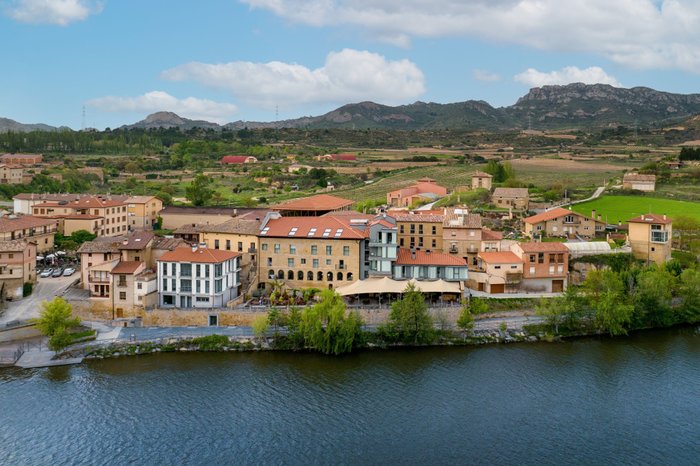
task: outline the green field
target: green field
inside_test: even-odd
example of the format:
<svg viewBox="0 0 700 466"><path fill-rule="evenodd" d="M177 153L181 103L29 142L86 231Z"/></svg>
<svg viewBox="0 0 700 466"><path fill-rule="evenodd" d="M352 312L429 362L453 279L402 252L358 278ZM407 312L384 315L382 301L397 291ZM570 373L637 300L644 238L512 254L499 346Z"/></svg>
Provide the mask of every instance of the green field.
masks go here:
<svg viewBox="0 0 700 466"><path fill-rule="evenodd" d="M603 220L611 224L620 221L624 222L629 219L646 213L665 214L672 218L680 216L690 217L700 220L700 203L642 196L604 196L596 200L572 206L574 211L590 216L593 209L601 216Z"/></svg>

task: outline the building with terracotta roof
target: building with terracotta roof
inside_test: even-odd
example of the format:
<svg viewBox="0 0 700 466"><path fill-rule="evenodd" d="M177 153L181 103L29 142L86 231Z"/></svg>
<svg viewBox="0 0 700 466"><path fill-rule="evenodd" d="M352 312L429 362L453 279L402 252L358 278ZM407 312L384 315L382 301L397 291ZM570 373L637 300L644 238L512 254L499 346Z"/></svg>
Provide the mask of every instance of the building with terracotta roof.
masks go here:
<svg viewBox="0 0 700 466"><path fill-rule="evenodd" d="M471 174L471 185L472 189L485 189L490 190L492 187L492 182L493 176L487 173L479 171L477 171Z"/></svg>
<svg viewBox="0 0 700 466"><path fill-rule="evenodd" d="M510 251L500 251L498 252L479 252L478 256L479 266L478 272L471 272L469 286L474 289L492 294L508 293L519 291L522 283L524 263L520 257Z"/></svg>
<svg viewBox="0 0 700 466"><path fill-rule="evenodd" d="M254 156L240 155L228 155L222 157L220 161L221 165L235 165L242 164L257 163L258 159Z"/></svg>
<svg viewBox="0 0 700 466"><path fill-rule="evenodd" d="M163 209L163 202L158 198L154 196L131 196L126 199L129 231L142 230L152 230L158 221L159 212Z"/></svg>
<svg viewBox="0 0 700 466"><path fill-rule="evenodd" d="M650 174L626 173L623 177L623 189L630 190L635 190L647 192L651 192L655 191L656 175Z"/></svg>
<svg viewBox="0 0 700 466"><path fill-rule="evenodd" d="M10 154L8 153L0 155L0 163L4 163L26 165L35 165L41 163L44 157L40 154Z"/></svg>
<svg viewBox="0 0 700 466"><path fill-rule="evenodd" d="M232 207L206 207L184 206L166 206L160 211L159 215L162 219L161 229L175 230L185 225L199 224L200 225L217 225L225 222L233 218L242 216L252 212L259 212L261 209L251 209Z"/></svg>
<svg viewBox="0 0 700 466"><path fill-rule="evenodd" d="M338 210L350 210L354 201L326 194L319 194L310 197L300 198L289 201L272 206L270 210L278 211L287 217L294 216L320 216Z"/></svg>
<svg viewBox="0 0 700 466"><path fill-rule="evenodd" d="M368 240L370 227L369 220L362 218L355 219L350 216L287 217L271 214L261 226L259 237L260 246L259 261L259 281L267 285L276 280L293 289L310 288L331 288L369 276Z"/></svg>
<svg viewBox="0 0 700 466"><path fill-rule="evenodd" d="M23 288L25 283L34 283L36 280L36 262L37 248L35 243L22 239L16 240L0 241L0 298L9 300L20 299L23 297Z"/></svg>
<svg viewBox="0 0 700 466"><path fill-rule="evenodd" d="M68 237L77 230L85 230L98 236L115 236L124 235L128 231L127 212L127 206L124 201L102 196L82 196L72 200L48 201L37 203L32 206L33 216L57 219L59 232Z"/></svg>
<svg viewBox="0 0 700 466"><path fill-rule="evenodd" d="M585 238L592 238L599 234L605 233L605 222L595 219L595 211L593 211L593 218L561 207L558 207L524 219L524 234L532 238L542 236L554 237L577 236Z"/></svg>
<svg viewBox="0 0 700 466"><path fill-rule="evenodd" d="M466 260L470 267L475 267L477 264L477 253L487 247L491 251L493 246L490 241L482 246L482 217L478 214L471 214L463 209L454 209L448 211L443 222L443 252L460 257ZM499 250L499 241L494 250Z"/></svg>
<svg viewBox="0 0 700 466"><path fill-rule="evenodd" d="M528 210L529 206L529 193L527 188L496 188L492 195L492 201L497 207L502 208L520 210Z"/></svg>
<svg viewBox="0 0 700 466"><path fill-rule="evenodd" d="M32 215L33 211L33 206L40 203L47 202L56 202L65 201L72 202L81 198L92 197L95 195L89 194L61 193L19 193L13 197L13 211L18 214ZM100 195L99 197L107 198L118 201L125 201L130 197L126 195Z"/></svg>
<svg viewBox="0 0 700 466"><path fill-rule="evenodd" d="M466 261L462 258L439 252L405 249L407 248L398 248L398 256L394 265L393 279L398 280L410 279L423 280L436 280L440 279L448 281L466 281L468 278L468 269Z"/></svg>
<svg viewBox="0 0 700 466"><path fill-rule="evenodd" d="M222 308L239 295L240 281L240 254L234 251L216 250L209 249L204 245L188 247L181 247L162 255L158 261L157 271L159 291L159 306L166 308L172 307L183 308L204 308L211 309ZM209 325L218 325L218 317L214 315L216 320Z"/></svg>
<svg viewBox="0 0 700 466"><path fill-rule="evenodd" d="M24 177L24 169L21 165L2 163L0 163L0 184L20 184L24 182L23 175Z"/></svg>
<svg viewBox="0 0 700 466"><path fill-rule="evenodd" d="M435 180L428 178L421 178L414 185L387 193L387 205L394 207L410 207L422 201L434 201L447 195L447 188L437 184Z"/></svg>
<svg viewBox="0 0 700 466"><path fill-rule="evenodd" d="M48 251L52 251L54 246L54 236L58 229L58 221L53 219L47 219L35 217L27 215L9 215L0 217L0 241L8 241L21 239L25 239L29 242L36 244L38 253L42 253Z"/></svg>
<svg viewBox="0 0 700 466"><path fill-rule="evenodd" d="M523 261L523 279L521 290L527 292L536 292L555 293L564 291L567 285L568 275L569 249L560 242L528 242L514 244L511 249Z"/></svg>
<svg viewBox="0 0 700 466"><path fill-rule="evenodd" d="M662 264L671 259L672 231L672 220L665 215L651 214L645 214L628 220L629 229L628 236L632 252L635 258L644 260L648 263L653 262L658 264Z"/></svg>
<svg viewBox="0 0 700 466"><path fill-rule="evenodd" d="M398 228L398 243L399 247L420 250L443 251L443 223L446 215L428 214L424 214L421 210L404 214L394 214Z"/></svg>

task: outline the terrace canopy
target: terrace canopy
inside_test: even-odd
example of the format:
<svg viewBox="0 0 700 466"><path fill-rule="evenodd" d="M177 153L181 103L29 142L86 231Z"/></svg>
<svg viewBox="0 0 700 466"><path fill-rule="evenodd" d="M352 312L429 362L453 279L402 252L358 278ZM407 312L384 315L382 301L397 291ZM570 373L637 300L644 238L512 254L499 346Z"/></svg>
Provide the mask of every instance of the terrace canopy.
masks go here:
<svg viewBox="0 0 700 466"><path fill-rule="evenodd" d="M372 278L364 280L359 280L343 287L336 288L336 292L343 296L367 294L372 294L387 293L400 294L404 292L407 286L411 283L415 286L417 290L428 293L432 292L439 293L455 293L459 294L461 291L459 282L448 282L442 279L429 281L403 280L394 280L387 277L381 278Z"/></svg>

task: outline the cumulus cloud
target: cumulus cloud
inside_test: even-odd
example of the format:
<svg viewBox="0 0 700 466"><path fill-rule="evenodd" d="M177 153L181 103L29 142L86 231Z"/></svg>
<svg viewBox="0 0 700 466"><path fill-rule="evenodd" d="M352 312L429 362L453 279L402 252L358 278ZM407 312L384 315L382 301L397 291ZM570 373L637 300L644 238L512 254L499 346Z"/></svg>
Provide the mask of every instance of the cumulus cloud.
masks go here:
<svg viewBox="0 0 700 466"><path fill-rule="evenodd" d="M85 20L91 14L100 12L102 8L101 4L91 0L14 0L6 6L6 14L17 21L26 23L39 24L53 24L65 26L73 22Z"/></svg>
<svg viewBox="0 0 700 466"><path fill-rule="evenodd" d="M473 71L473 76L476 80L484 82L495 82L500 81L501 78L499 74L491 72L484 70L477 69Z"/></svg>
<svg viewBox="0 0 700 466"><path fill-rule="evenodd" d="M622 85L615 77L608 74L600 67L594 66L583 69L573 66L569 66L562 69L549 72L543 72L530 68L514 77L515 80L531 87L540 87L546 85L562 85L579 82L587 84L607 84L618 87L622 87Z"/></svg>
<svg viewBox="0 0 700 466"><path fill-rule="evenodd" d="M357 28L378 39L405 46L415 37L472 37L502 43L510 43L551 51L594 53L630 67L650 69L677 68L700 73L700 0L471 0L467 1L441 0L426 1L421 0L239 0L252 8L265 9L289 21L317 27L338 26Z"/></svg>
<svg viewBox="0 0 700 466"><path fill-rule="evenodd" d="M209 87L228 91L242 100L254 105L265 106L328 103L345 103L349 101L372 100L388 103L401 103L425 93L425 79L421 70L413 63L405 59L392 61L376 53L347 49L329 53L322 68L311 69L298 64L275 61L264 63L238 61L218 64L191 62L163 71L160 77L174 81L194 81Z"/></svg>
<svg viewBox="0 0 700 466"><path fill-rule="evenodd" d="M151 113L159 111L169 111L190 119L200 119L224 124L237 110L237 105L192 97L179 99L165 92L159 91L152 91L140 96L132 97L126 97L110 96L93 99L87 102L90 107L109 112L144 112Z"/></svg>

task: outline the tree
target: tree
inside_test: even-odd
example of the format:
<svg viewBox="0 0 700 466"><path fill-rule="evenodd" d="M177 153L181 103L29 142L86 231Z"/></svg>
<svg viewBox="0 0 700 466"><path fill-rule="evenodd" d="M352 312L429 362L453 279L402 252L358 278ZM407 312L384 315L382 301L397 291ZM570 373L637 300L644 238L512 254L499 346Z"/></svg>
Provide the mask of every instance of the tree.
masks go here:
<svg viewBox="0 0 700 466"><path fill-rule="evenodd" d="M638 326L669 326L676 322L676 318L671 307L672 301L672 290L675 284L675 280L672 274L664 268L654 266L642 270L637 277L637 285L634 296L635 312L635 324Z"/></svg>
<svg viewBox="0 0 700 466"><path fill-rule="evenodd" d="M252 329L254 334L257 338L262 339L267 331L269 325L268 314L258 316L253 320L252 325Z"/></svg>
<svg viewBox="0 0 700 466"><path fill-rule="evenodd" d="M470 310L470 308L466 301L463 301L461 310L456 323L458 327L466 334L472 332L474 328L474 319Z"/></svg>
<svg viewBox="0 0 700 466"><path fill-rule="evenodd" d="M362 320L357 312L346 313L346 306L341 296L331 290L324 290L321 294L321 299L315 306L305 308L302 312L299 327L299 331L303 337L304 343L306 347L315 349L326 354L339 354L350 352L360 339L361 335Z"/></svg>
<svg viewBox="0 0 700 466"><path fill-rule="evenodd" d="M588 305L593 312L595 321L599 329L608 332L612 335L627 334L626 328L631 322L635 306L627 303L624 284L619 274L609 270L594 270L589 273L583 284Z"/></svg>
<svg viewBox="0 0 700 466"><path fill-rule="evenodd" d="M77 230L71 234L70 238L77 244L81 244L85 242L94 240L98 236L86 230Z"/></svg>
<svg viewBox="0 0 700 466"><path fill-rule="evenodd" d="M213 196L213 190L210 188L211 180L202 174L198 174L185 189L186 195L187 197L194 206L201 206L206 204Z"/></svg>
<svg viewBox="0 0 700 466"><path fill-rule="evenodd" d="M389 329L395 333L400 341L416 344L421 343L426 343L432 340L434 332L433 323L427 309L423 294L415 288L414 283L409 283L404 291L403 296L392 304L389 319Z"/></svg>
<svg viewBox="0 0 700 466"><path fill-rule="evenodd" d="M700 269L687 269L682 272L680 277L679 296L681 300L680 309L683 320L689 323L695 323L700 322Z"/></svg>
<svg viewBox="0 0 700 466"><path fill-rule="evenodd" d="M72 316L72 306L61 297L57 297L50 301L45 301L41 302L42 310L39 317L33 321L42 334L49 337L49 348L55 351L65 348L69 344L71 340L67 330L80 324L80 319Z"/></svg>

